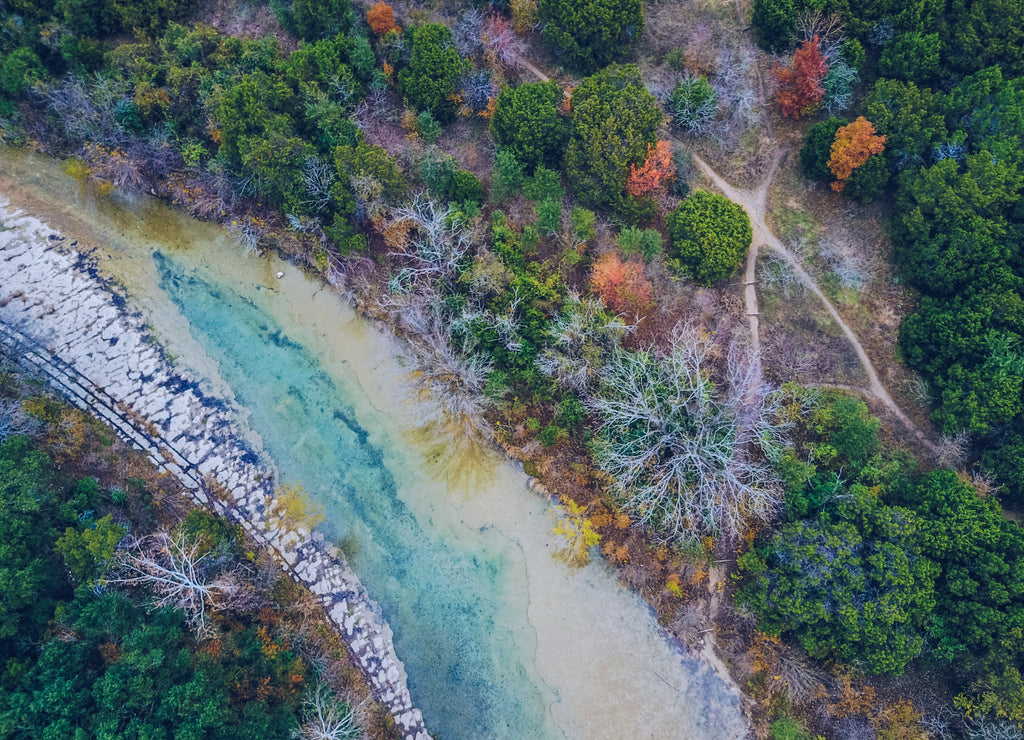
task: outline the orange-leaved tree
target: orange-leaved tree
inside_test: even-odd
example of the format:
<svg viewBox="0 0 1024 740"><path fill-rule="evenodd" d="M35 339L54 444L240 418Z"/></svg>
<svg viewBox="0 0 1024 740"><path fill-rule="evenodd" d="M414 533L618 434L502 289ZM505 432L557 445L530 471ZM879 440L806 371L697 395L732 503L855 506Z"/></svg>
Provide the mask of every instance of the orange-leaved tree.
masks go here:
<svg viewBox="0 0 1024 740"><path fill-rule="evenodd" d="M771 71L779 86L777 98L783 116L795 119L814 112L820 104L824 96L823 80L827 74L829 66L827 58L821 53L816 35L813 39L808 39L795 51L792 63L786 67L776 64Z"/></svg>
<svg viewBox="0 0 1024 740"><path fill-rule="evenodd" d="M675 172L670 143L666 141L658 141L656 145L648 144L646 159L643 165L638 169L635 164L630 164L631 174L627 183L627 190L629 194L638 197L644 196L661 187L674 177Z"/></svg>
<svg viewBox="0 0 1024 740"><path fill-rule="evenodd" d="M623 313L636 318L650 306L652 298L652 286L643 274L643 264L634 261L622 262L616 252L610 252L603 255L595 261L591 278L591 290L600 297L607 307L617 313Z"/></svg>
<svg viewBox="0 0 1024 740"><path fill-rule="evenodd" d="M393 9L383 1L372 6L367 13L367 22L376 35L382 36L392 29L398 28L395 23Z"/></svg>
<svg viewBox="0 0 1024 740"><path fill-rule="evenodd" d="M850 124L839 128L831 148L831 155L826 165L836 178L831 187L838 192L842 192L853 170L861 166L874 154L882 153L887 136L877 134L872 123L861 115Z"/></svg>

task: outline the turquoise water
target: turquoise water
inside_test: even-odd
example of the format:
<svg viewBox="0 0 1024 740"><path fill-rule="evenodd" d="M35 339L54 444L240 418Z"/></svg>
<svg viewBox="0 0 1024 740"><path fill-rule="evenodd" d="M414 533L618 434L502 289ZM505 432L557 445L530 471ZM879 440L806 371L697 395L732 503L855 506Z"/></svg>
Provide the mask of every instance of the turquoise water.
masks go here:
<svg viewBox="0 0 1024 740"><path fill-rule="evenodd" d="M154 334L179 362L210 383L213 394L234 398L244 415L238 430L267 452L285 484L299 484L326 507L325 534L341 545L394 630L398 656L405 661L414 702L423 709L428 727L440 740L577 738L589 740L733 740L747 735L736 694L718 675L668 641L645 603L618 584L615 573L599 561L575 571L552 557L554 520L544 499L527 490L525 474L491 450L465 449L422 431L420 408L413 404L398 342L358 316L321 283L275 257L247 255L214 225L197 222L146 198L126 205L100 197L67 177L51 159L0 149L0 193L23 198L23 206L93 252L103 273L121 285Z"/></svg>
<svg viewBox="0 0 1024 740"><path fill-rule="evenodd" d="M220 373L242 406L251 412L250 425L258 432L284 483L300 482L311 498L325 505L324 533L348 546L350 562L394 629L396 650L406 664L410 690L432 731L442 738L543 738L552 736L546 724L546 701L521 656L535 651L535 636L507 625L507 601L500 597L523 571L522 555L508 541L480 536L471 541L443 540L428 521L421 521L401 500L395 473L406 465L386 439L377 440L358 420L348 393L303 345L291 339L255 302L208 280L163 254L154 254L162 287L190 324L192 334L219 364Z"/></svg>

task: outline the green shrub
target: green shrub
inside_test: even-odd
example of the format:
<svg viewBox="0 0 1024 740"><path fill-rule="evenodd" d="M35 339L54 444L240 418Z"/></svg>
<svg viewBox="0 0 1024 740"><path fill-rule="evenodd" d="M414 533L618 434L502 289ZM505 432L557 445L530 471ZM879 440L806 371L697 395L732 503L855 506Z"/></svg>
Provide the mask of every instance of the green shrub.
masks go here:
<svg viewBox="0 0 1024 740"><path fill-rule="evenodd" d="M673 257L677 259L680 267L699 283L706 285L712 285L730 276L743 260L752 241L752 230L749 218L741 206L720 195L698 190L669 214L665 221L672 238Z"/></svg>

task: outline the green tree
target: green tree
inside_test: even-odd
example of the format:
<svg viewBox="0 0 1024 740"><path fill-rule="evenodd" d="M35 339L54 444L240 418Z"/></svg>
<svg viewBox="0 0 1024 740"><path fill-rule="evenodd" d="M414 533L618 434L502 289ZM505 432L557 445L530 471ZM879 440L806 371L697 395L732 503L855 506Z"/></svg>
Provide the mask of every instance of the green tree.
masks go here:
<svg viewBox="0 0 1024 740"><path fill-rule="evenodd" d="M300 38L310 41L333 37L348 30L351 24L352 10L350 0L294 0L291 10L291 22L296 33Z"/></svg>
<svg viewBox="0 0 1024 740"><path fill-rule="evenodd" d="M495 110L490 125L490 131L496 143L510 152L530 174L539 165L557 169L564 153L569 128L567 119L558 113L565 98L561 89L556 83L548 82L503 86L497 98Z"/></svg>
<svg viewBox="0 0 1024 740"><path fill-rule="evenodd" d="M93 580L107 568L114 554L117 545L127 532L125 528L113 521L113 516L108 514L84 528L68 527L62 537L55 542L55 550L61 554L68 569L78 582L88 582Z"/></svg>
<svg viewBox="0 0 1024 740"><path fill-rule="evenodd" d="M880 505L868 488L854 486L852 504L845 505L837 517L787 524L765 548L749 551L739 560L740 570L748 580L736 597L758 613L760 628L772 634L791 633L813 657L839 659L857 664L870 673L901 674L907 663L919 655L924 645L924 631L935 603L934 580L939 571L934 562L922 555L921 523L909 509Z"/></svg>
<svg viewBox="0 0 1024 740"><path fill-rule="evenodd" d="M911 32L896 37L884 49L878 63L878 76L897 79L922 85L927 84L940 73L940 54L942 46L938 33L926 34Z"/></svg>
<svg viewBox="0 0 1024 740"><path fill-rule="evenodd" d="M923 552L939 564L941 571L936 581L937 604L931 630L940 650L951 656L964 650L975 651L1009 648L1019 650L1020 638L1012 635L1024 625L1024 534L1019 526L1006 519L994 499L980 497L975 490L950 471L935 471L896 491L894 503L913 509L920 518Z"/></svg>
<svg viewBox="0 0 1024 740"><path fill-rule="evenodd" d="M844 195L857 201L864 203L872 202L883 194L890 177L885 158L884 153L878 153L870 156L864 164L856 168L845 182Z"/></svg>
<svg viewBox="0 0 1024 740"><path fill-rule="evenodd" d="M412 49L409 64L399 72L399 87L407 105L420 110L428 110L440 123L449 123L455 119L458 111L458 104L454 99L458 92L460 78L469 68L468 63L461 58L453 42L450 30L445 26L438 24L427 24L410 32Z"/></svg>
<svg viewBox="0 0 1024 740"><path fill-rule="evenodd" d="M865 100L865 117L872 122L877 132L886 136L886 148L885 153L890 169L902 169L911 165L919 165L926 162L935 146L946 139L947 134L945 118L938 110L938 101L930 89L917 87L914 83L883 79L878 81Z"/></svg>
<svg viewBox="0 0 1024 740"><path fill-rule="evenodd" d="M753 6L752 21L759 47L771 53L780 53L789 50L793 45L793 40L798 12L798 7L794 0L755 0Z"/></svg>
<svg viewBox="0 0 1024 740"><path fill-rule="evenodd" d="M698 190L666 216L666 223L672 242L672 255L678 260L679 266L697 282L706 285L711 285L729 277L743 260L752 241L752 230L749 218L741 206L720 195Z"/></svg>
<svg viewBox="0 0 1024 740"><path fill-rule="evenodd" d="M823 181L830 181L834 178L828 166L828 162L831 155L831 147L834 141L838 130L850 122L844 118L831 117L810 127L806 135L800 153L801 170L808 179Z"/></svg>
<svg viewBox="0 0 1024 740"><path fill-rule="evenodd" d="M621 213L630 213L631 199L625 194L631 164L641 165L645 160L649 146L656 141L657 130L663 117L655 99L644 87L636 65L612 65L583 81L573 92L571 131L565 157L565 172L578 197L587 205L610 207Z"/></svg>
<svg viewBox="0 0 1024 740"><path fill-rule="evenodd" d="M639 39L644 30L643 0L539 0L538 5L544 38L563 55L570 65L586 72L591 72L622 58Z"/></svg>
<svg viewBox="0 0 1024 740"><path fill-rule="evenodd" d="M0 88L11 97L15 97L21 94L26 88L42 79L45 73L42 63L37 55L29 47L20 47L4 57L0 65Z"/></svg>

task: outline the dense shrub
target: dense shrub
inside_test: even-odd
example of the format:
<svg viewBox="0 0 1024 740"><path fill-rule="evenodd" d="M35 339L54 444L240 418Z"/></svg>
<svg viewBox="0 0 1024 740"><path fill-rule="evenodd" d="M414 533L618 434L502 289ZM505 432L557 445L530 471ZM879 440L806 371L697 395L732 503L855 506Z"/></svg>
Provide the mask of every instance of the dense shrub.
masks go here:
<svg viewBox="0 0 1024 740"><path fill-rule="evenodd" d="M538 0L538 8L544 37L571 65L585 72L592 72L612 62L620 60L640 38L644 30L643 0Z"/></svg>
<svg viewBox="0 0 1024 740"><path fill-rule="evenodd" d="M700 284L711 285L727 278L743 260L752 241L752 230L749 218L743 208L720 195L698 190L666 216L666 224L672 240L671 254L678 262L679 267Z"/></svg>

